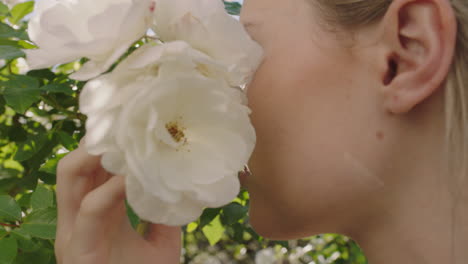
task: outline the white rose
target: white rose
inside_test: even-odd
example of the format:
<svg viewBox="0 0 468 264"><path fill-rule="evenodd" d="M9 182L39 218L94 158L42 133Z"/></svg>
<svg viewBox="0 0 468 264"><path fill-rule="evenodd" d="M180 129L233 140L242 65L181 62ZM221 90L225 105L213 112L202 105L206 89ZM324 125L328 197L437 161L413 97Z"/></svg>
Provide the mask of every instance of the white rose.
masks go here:
<svg viewBox="0 0 468 264"><path fill-rule="evenodd" d="M127 197L131 206L143 220L170 225L181 225L189 223L199 217L204 207L218 207L228 203L236 196L240 188L237 176L249 159L255 144L255 132L249 119L250 109L244 105L246 95L240 90L231 88L223 78L210 78L217 72L223 72L224 68L216 64L207 56L192 49L185 42L175 42L157 46L146 45L130 56L111 73L91 81L85 87L80 97L80 110L88 115L86 147L90 153L97 155L103 154L102 162L104 168L116 174L126 175Z"/></svg>
<svg viewBox="0 0 468 264"><path fill-rule="evenodd" d="M257 68L263 56L263 51L260 45L252 40L242 25L234 18L226 12L223 2L219 0L156 0L156 6L154 14L155 22L154 30L160 38L164 41L182 40L187 42L194 48L205 53L214 59L226 65L231 73L229 77L229 83L233 86L238 86L249 82L251 77Z"/></svg>
<svg viewBox="0 0 468 264"><path fill-rule="evenodd" d="M84 80L93 78L106 71L129 47L133 43L142 37L151 25L151 16L154 9L154 2L150 0L69 0L42 0L36 1L34 16L29 20L28 32L31 40L37 44L40 49L32 50L25 50L29 66L33 69L49 67L58 64L67 63L83 57L90 59L79 71L70 76L75 79Z"/></svg>
<svg viewBox="0 0 468 264"><path fill-rule="evenodd" d="M190 47L186 42L176 41L159 45L152 43L142 46L119 64L112 73L106 74L87 83L80 95L80 111L89 116L86 123L88 150L89 154L98 155L110 151L112 134L115 129L115 117L134 95L136 91L129 87L137 80L144 80L156 78L161 76L178 78L183 75L190 75L199 74L207 78L222 80L226 70L224 66L217 63L206 55ZM244 93L239 93L232 89L225 92L231 92L231 98L242 104L247 104L247 99Z"/></svg>
<svg viewBox="0 0 468 264"><path fill-rule="evenodd" d="M139 183L141 188L134 187L139 192L127 192L129 202L140 217L146 220L172 225L186 224L197 219L202 212L202 207L218 207L226 204L236 197L240 187L237 175L248 161L255 144L255 133L249 118L250 110L232 99L230 95L234 90L221 81L208 79L197 76L189 77L161 79L142 82L138 85L141 89L136 97L124 109L118 120L116 136L117 144L125 154L125 161L128 165L129 177L135 177L135 180L127 179L127 185ZM151 206L157 201L169 208L165 211L156 210ZM194 208L191 210L184 210L188 207Z"/></svg>

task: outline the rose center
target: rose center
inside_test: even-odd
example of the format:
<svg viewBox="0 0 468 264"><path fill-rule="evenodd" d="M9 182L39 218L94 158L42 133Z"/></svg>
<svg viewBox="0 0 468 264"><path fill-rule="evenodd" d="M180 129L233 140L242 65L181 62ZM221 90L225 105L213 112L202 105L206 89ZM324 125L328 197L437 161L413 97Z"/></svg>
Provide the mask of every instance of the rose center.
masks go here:
<svg viewBox="0 0 468 264"><path fill-rule="evenodd" d="M179 126L177 122L170 122L166 124L166 128L176 142L186 141L184 132L183 131L184 128Z"/></svg>

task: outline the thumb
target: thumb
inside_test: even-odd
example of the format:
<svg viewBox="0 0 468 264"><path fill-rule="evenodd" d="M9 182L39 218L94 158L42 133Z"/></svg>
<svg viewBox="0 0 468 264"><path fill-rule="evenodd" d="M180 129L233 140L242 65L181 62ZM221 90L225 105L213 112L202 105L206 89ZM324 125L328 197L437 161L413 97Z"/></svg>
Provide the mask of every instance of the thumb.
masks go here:
<svg viewBox="0 0 468 264"><path fill-rule="evenodd" d="M81 250L81 252L91 252L96 249L103 240L108 238L109 235L108 231L110 225L116 224L118 219L124 219L125 213L125 206L124 202L125 196L125 187L124 176L112 176L108 181L87 194L83 199L75 222L75 227L72 233L72 240L74 244L73 248Z"/></svg>

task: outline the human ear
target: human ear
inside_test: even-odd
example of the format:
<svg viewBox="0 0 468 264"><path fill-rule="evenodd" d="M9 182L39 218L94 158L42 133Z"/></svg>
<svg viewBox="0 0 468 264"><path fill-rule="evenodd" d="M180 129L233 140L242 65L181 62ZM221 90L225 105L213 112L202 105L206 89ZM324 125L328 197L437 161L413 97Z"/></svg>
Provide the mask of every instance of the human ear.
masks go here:
<svg viewBox="0 0 468 264"><path fill-rule="evenodd" d="M382 79L385 109L395 114L406 113L429 97L442 87L451 66L454 55L457 31L457 24L453 9L449 0L427 0L423 1L413 0L394 0L391 4L381 23L383 30L383 41L386 71Z"/></svg>

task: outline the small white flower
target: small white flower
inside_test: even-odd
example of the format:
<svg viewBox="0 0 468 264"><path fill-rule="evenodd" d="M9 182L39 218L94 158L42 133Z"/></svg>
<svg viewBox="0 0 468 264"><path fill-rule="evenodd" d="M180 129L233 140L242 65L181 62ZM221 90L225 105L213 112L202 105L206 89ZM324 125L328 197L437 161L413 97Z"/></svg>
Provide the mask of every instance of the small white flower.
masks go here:
<svg viewBox="0 0 468 264"><path fill-rule="evenodd" d="M43 68L72 61L84 57L91 59L79 71L73 74L71 78L82 80L87 80L95 77L104 72L128 49L131 44L141 38L150 26L152 21L151 16L154 9L154 3L150 0L61 0L43 0L36 1L34 15L29 22L28 30L30 39L38 45L39 49L33 50L25 50L28 63L32 69Z"/></svg>
<svg viewBox="0 0 468 264"><path fill-rule="evenodd" d="M183 225L195 220L200 216L204 207L218 207L228 203L236 196L240 188L237 174L247 162L253 150L256 141L255 132L249 119L250 109L244 105L246 95L240 90L231 88L223 78L214 78L217 72L223 72L224 68L216 64L207 56L192 49L185 42L175 42L157 46L146 45L130 56L111 73L91 81L85 86L80 98L80 110L88 115L86 147L91 154L103 155L102 166L112 173L126 175L127 197L131 206L142 219L168 225ZM202 64L203 71L199 71Z"/></svg>
<svg viewBox="0 0 468 264"><path fill-rule="evenodd" d="M154 13L155 23L154 30L163 41L183 40L190 44L193 48L205 53L214 59L226 65L230 71L229 82L232 86L239 86L249 82L251 77L261 61L263 54L262 48L254 41L250 37L242 25L234 18L226 12L222 1L218 0L156 0L155 12Z"/></svg>
<svg viewBox="0 0 468 264"><path fill-rule="evenodd" d="M226 70L223 66L218 64L206 55L191 48L187 43L180 41L163 44L165 45L148 44L141 47L118 65L111 74L106 74L87 83L80 95L80 111L89 116L86 124L87 132L88 153L96 155L109 151L108 146L112 146L109 135L115 130L115 117L135 94L136 90L129 88L136 80L150 80L162 75L164 79L178 78L184 75L192 76L197 74L203 77L222 80ZM245 94L237 92L235 88L224 91L230 93L231 99L245 105L247 101Z"/></svg>
<svg viewBox="0 0 468 264"><path fill-rule="evenodd" d="M278 258L276 256L274 249L270 248L265 248L267 249L263 249L257 252L255 258L255 263L258 264L274 264L279 262Z"/></svg>

